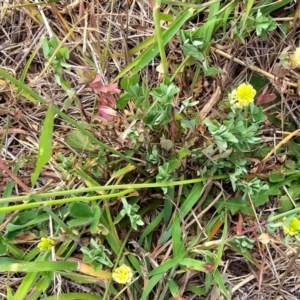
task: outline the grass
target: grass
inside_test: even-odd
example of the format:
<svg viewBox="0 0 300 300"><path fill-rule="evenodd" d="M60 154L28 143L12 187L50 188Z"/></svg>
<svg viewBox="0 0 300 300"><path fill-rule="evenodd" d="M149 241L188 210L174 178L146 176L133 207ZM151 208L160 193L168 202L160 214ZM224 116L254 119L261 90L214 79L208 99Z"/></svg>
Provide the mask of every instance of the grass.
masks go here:
<svg viewBox="0 0 300 300"><path fill-rule="evenodd" d="M13 2L0 5L1 30L0 75L0 188L2 192L0 202L0 275L4 283L0 288L1 298L10 300L29 299L151 299L158 300L177 299L299 299L298 260L300 240L299 176L298 81L296 55L291 66L290 58L298 46L297 31L298 6L294 1L170 1L162 0L140 1L78 1Z"/></svg>

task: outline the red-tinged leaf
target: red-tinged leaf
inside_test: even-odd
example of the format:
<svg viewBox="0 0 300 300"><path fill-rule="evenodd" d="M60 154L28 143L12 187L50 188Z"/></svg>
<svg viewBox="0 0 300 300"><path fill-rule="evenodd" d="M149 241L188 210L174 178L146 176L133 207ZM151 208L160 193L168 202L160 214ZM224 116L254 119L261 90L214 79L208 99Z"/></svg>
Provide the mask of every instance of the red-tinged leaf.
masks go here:
<svg viewBox="0 0 300 300"><path fill-rule="evenodd" d="M94 79L94 75L90 68L86 67L85 69L78 69L76 72L79 77L78 82L79 85L87 84L91 83Z"/></svg>
<svg viewBox="0 0 300 300"><path fill-rule="evenodd" d="M111 94L105 93L107 94L103 93L100 93L99 97L99 101L101 105L109 106L109 105L113 107L117 106L116 105L116 101L115 97Z"/></svg>
<svg viewBox="0 0 300 300"><path fill-rule="evenodd" d="M155 6L156 8L155 0L150 0L150 5L153 10L154 10Z"/></svg>
<svg viewBox="0 0 300 300"><path fill-rule="evenodd" d="M261 291L262 281L263 283L263 278L265 263L265 252L263 252L262 257L261 263L260 265L258 285L258 290L259 292Z"/></svg>
<svg viewBox="0 0 300 300"><path fill-rule="evenodd" d="M256 104L259 105L266 104L271 102L277 98L275 97L277 97L275 93L272 93L263 95L261 94L258 98Z"/></svg>
<svg viewBox="0 0 300 300"><path fill-rule="evenodd" d="M107 120L111 120L116 117L118 116L116 111L112 108L108 106L100 105L99 104L98 109L99 113L103 118Z"/></svg>
<svg viewBox="0 0 300 300"><path fill-rule="evenodd" d="M214 270L215 266L214 265L210 263L206 263L204 266L204 267L207 272L208 273L212 273Z"/></svg>
<svg viewBox="0 0 300 300"><path fill-rule="evenodd" d="M272 90L268 91L268 85L266 85L264 89L260 95L258 97L256 103L258 105L266 104L276 99L277 96L276 95Z"/></svg>
<svg viewBox="0 0 300 300"><path fill-rule="evenodd" d="M243 218L241 213L239 211L239 219L237 223L236 229L237 235L241 235L242 234L242 230Z"/></svg>
<svg viewBox="0 0 300 300"><path fill-rule="evenodd" d="M91 88L92 88L99 92L103 93L120 94L122 90L118 89L118 85L117 83L113 83L106 85L104 85L102 81L103 75L101 74L97 74L94 80L89 84Z"/></svg>
<svg viewBox="0 0 300 300"><path fill-rule="evenodd" d="M9 175L18 185L22 187L25 192L30 193L30 188L23 183L23 181L16 176L4 163L1 159L0 157L0 169L1 169Z"/></svg>

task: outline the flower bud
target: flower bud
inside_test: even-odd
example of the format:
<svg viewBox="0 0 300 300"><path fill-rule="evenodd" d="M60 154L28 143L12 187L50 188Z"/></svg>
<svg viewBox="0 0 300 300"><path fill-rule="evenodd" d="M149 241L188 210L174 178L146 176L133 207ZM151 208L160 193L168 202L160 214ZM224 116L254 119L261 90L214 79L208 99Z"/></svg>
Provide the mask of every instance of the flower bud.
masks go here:
<svg viewBox="0 0 300 300"><path fill-rule="evenodd" d="M112 108L108 106L103 105L99 105L98 107L98 111L101 116L105 119L107 120L111 120L116 117L118 116L116 111Z"/></svg>

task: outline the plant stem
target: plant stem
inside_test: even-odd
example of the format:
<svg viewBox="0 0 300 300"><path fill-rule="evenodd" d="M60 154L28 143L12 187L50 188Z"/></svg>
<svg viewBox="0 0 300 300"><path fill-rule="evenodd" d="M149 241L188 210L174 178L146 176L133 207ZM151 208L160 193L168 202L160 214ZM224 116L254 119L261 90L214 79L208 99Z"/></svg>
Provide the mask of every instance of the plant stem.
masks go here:
<svg viewBox="0 0 300 300"><path fill-rule="evenodd" d="M178 74L182 69L183 68L190 57L188 54L186 57L178 67L175 71L170 80L170 82L173 82L176 77Z"/></svg>
<svg viewBox="0 0 300 300"><path fill-rule="evenodd" d="M168 67L166 55L164 46L161 28L160 21L160 15L159 17L160 9L160 5L156 3L160 2L158 0L154 0L155 2L153 10L153 15L155 30L155 36L157 41L161 59L161 62L163 70L164 75L168 75Z"/></svg>
<svg viewBox="0 0 300 300"><path fill-rule="evenodd" d="M226 175L218 175L211 177L204 177L193 179L175 181L165 182L148 183L136 184L124 184L118 185L100 186L85 188L76 189L63 191L52 191L48 193L35 194L31 194L23 196L16 196L8 197L0 199L0 203L14 202L28 200L34 198L45 198L50 197L63 196L73 194L85 193L90 192L95 192L107 190L127 189L134 189L132 190L151 188L167 187L192 184L206 181L210 178L213 180L219 180L226 179L230 176ZM89 197L95 200L109 198L113 195L104 195ZM77 197L81 199L84 199L84 197ZM68 199L64 199L65 202ZM116 195L120 196L119 194L115 194Z"/></svg>
<svg viewBox="0 0 300 300"><path fill-rule="evenodd" d="M88 197L75 197L64 199L66 198L55 200L43 201L27 203L23 204L16 205L3 207L0 207L0 214L19 210L18 211L26 209L35 208L41 206L48 206L62 204L76 202L82 201L83 202L95 201L96 200L114 198L120 197L133 192L135 190L133 189L129 189L124 191L112 194L100 195ZM0 202L3 202L4 199L0 199ZM12 201L10 202L15 202L20 200L15 200L17 201Z"/></svg>
<svg viewBox="0 0 300 300"><path fill-rule="evenodd" d="M112 271L112 273L113 273L115 269L116 269L118 265L120 260L123 253L123 251L128 240L132 232L132 227L127 234L121 247L115 262L114 267ZM109 281L108 281L103 299L108 299L108 295L110 286L112 282L112 277L110 277Z"/></svg>
<svg viewBox="0 0 300 300"><path fill-rule="evenodd" d="M300 213L300 207L296 207L298 208L295 208L286 212L273 216L268 219L268 223L273 222L279 219L281 219L287 216L294 214Z"/></svg>

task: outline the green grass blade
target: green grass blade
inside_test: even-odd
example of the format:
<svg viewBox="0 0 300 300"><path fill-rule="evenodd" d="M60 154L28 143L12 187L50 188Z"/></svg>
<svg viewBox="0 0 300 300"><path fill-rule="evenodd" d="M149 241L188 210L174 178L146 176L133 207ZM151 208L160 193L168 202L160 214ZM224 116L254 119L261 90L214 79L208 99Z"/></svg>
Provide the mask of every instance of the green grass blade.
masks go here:
<svg viewBox="0 0 300 300"><path fill-rule="evenodd" d="M172 222L172 242L173 254L175 257L179 255L180 254L182 249L181 234L181 230L180 223L178 215L178 213L176 213L174 218Z"/></svg>
<svg viewBox="0 0 300 300"><path fill-rule="evenodd" d="M42 169L50 160L52 155L52 137L54 126L54 105L50 104L44 121L39 143L39 149L37 161L35 170L31 177L32 187L36 184L37 180Z"/></svg>
<svg viewBox="0 0 300 300"><path fill-rule="evenodd" d="M220 270L215 270L213 276L215 281L218 286L218 287L222 293L227 299L231 299L230 295L229 294L228 290L227 290L221 275L219 271Z"/></svg>
<svg viewBox="0 0 300 300"><path fill-rule="evenodd" d="M187 250L179 255L171 259L166 261L162 264L156 268L152 270L149 274L149 276L154 276L159 274L164 273L168 270L175 266L179 264L188 253Z"/></svg>
<svg viewBox="0 0 300 300"><path fill-rule="evenodd" d="M192 190L181 206L179 211L180 213L180 220L184 218L191 210L192 208L197 202L198 201L203 189L203 183L197 183L199 184L195 184ZM168 228L162 237L160 241L161 244L163 244L167 242L171 236L172 226L172 222L168 227Z"/></svg>
<svg viewBox="0 0 300 300"><path fill-rule="evenodd" d="M218 11L219 13L220 7L220 2L216 2L209 7L209 13L207 18L207 22L193 33L193 36L199 37L203 38L203 43L204 43L203 47L205 51L209 45L210 45L214 31L217 29L217 22L221 20L222 20L222 15L218 17L217 16Z"/></svg>
<svg viewBox="0 0 300 300"><path fill-rule="evenodd" d="M236 5L238 5L239 1L234 1L236 2L231 3L226 9L224 12L223 17L222 24L223 22L223 32L225 33L227 29L228 19L234 9L235 9Z"/></svg>
<svg viewBox="0 0 300 300"><path fill-rule="evenodd" d="M35 265L41 263L47 258L48 254L49 253L45 253L38 257L37 257L35 262L11 263L13 264L1 264L1 260L0 263L0 269L4 271L7 271L18 272L18 266L24 265L23 266L22 271L31 273L26 274L18 288L14 296L14 300L25 299L28 294L40 276L43 269L39 268L34 268L34 270L30 272L23 267L28 264L33 265Z"/></svg>
<svg viewBox="0 0 300 300"><path fill-rule="evenodd" d="M172 200L171 202L170 199L174 199L175 197L175 188L168 188L167 195L167 199L165 199L164 204L164 222L166 226L167 226L172 216L173 206Z"/></svg>
<svg viewBox="0 0 300 300"><path fill-rule="evenodd" d="M185 258L181 260L180 265L182 265L192 269L192 270L196 270L202 272L207 272L206 268L205 270L205 264L206 266L207 262L194 259L189 258Z"/></svg>
<svg viewBox="0 0 300 300"><path fill-rule="evenodd" d="M152 277L147 284L147 285L140 299L141 300L145 300L150 299L152 298L147 298L148 296L151 292L157 283L162 279L163 275L164 274L159 274L157 275Z"/></svg>
<svg viewBox="0 0 300 300"><path fill-rule="evenodd" d="M242 17L242 27L244 30L245 26L245 25L248 19L251 12L252 8L254 4L254 0L248 0L246 5L246 9L245 12Z"/></svg>
<svg viewBox="0 0 300 300"><path fill-rule="evenodd" d="M180 297L180 293L179 288L175 281L171 279L169 279L168 282L168 286L171 293L174 298Z"/></svg>
<svg viewBox="0 0 300 300"><path fill-rule="evenodd" d="M115 81L122 77L131 70L134 75L146 66L154 59L159 52L159 48L157 43L155 43L146 50L133 61L128 65L115 77L114 81ZM188 19L192 17L195 10L193 9L188 9L175 21L172 24L166 31L162 33L163 45L166 45L171 39L179 30L182 26Z"/></svg>
<svg viewBox="0 0 300 300"><path fill-rule="evenodd" d="M155 228L159 225L162 220L164 216L164 211L160 212L150 224L146 227L141 236L139 239L138 243L141 245L146 236L147 236L151 233L152 233Z"/></svg>
<svg viewBox="0 0 300 300"><path fill-rule="evenodd" d="M7 300L13 300L13 295L12 290L9 286L8 284L6 287L6 291L7 295L6 293Z"/></svg>
<svg viewBox="0 0 300 300"><path fill-rule="evenodd" d="M183 218L191 211L192 207L196 204L200 197L202 193L203 189L203 183L197 183L199 184L195 184L192 190L181 206L180 209L180 217Z"/></svg>
<svg viewBox="0 0 300 300"><path fill-rule="evenodd" d="M41 261L31 262L9 263L1 263L1 259L0 261L0 265L1 271L8 272L29 272L50 271L58 271L69 270L76 271L78 266L78 262L68 262L64 261L60 262L52 261Z"/></svg>
<svg viewBox="0 0 300 300"><path fill-rule="evenodd" d="M268 6L264 7L261 8L261 13L265 16L269 15L272 12L292 2L289 0L282 0L280 1L276 1ZM262 6L263 6L261 2L260 1L256 2L258 3L257 7L253 7L256 9L258 9Z"/></svg>

